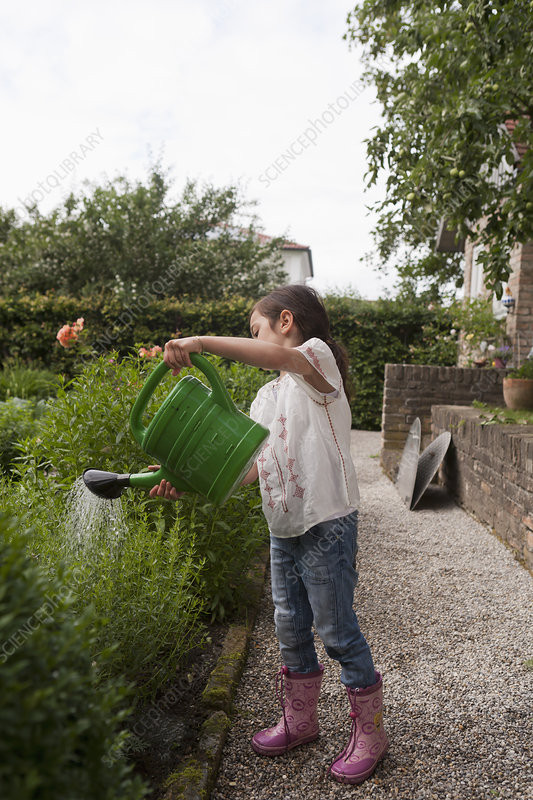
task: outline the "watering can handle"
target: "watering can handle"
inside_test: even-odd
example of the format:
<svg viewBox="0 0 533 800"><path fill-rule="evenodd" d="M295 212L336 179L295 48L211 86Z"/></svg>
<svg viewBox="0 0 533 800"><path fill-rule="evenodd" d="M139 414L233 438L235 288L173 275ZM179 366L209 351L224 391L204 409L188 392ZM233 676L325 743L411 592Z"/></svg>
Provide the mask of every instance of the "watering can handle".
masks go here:
<svg viewBox="0 0 533 800"><path fill-rule="evenodd" d="M138 443L142 446L143 440L146 430L142 423L142 417L150 399L157 386L170 369L165 363L161 362L152 372L145 382L133 406L130 416L130 426L133 434ZM233 412L235 407L215 367L204 357L197 353L191 353L190 358L192 363L205 374L212 388L212 397L215 402L227 411Z"/></svg>

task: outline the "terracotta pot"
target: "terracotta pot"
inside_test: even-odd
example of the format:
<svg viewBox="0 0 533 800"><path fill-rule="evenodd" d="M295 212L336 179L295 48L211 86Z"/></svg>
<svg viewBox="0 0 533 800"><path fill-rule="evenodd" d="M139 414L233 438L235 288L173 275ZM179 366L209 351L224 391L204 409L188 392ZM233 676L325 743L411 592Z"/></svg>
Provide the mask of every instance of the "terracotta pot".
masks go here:
<svg viewBox="0 0 533 800"><path fill-rule="evenodd" d="M533 379L509 378L503 378L503 393L506 406L511 409L518 410L533 410Z"/></svg>

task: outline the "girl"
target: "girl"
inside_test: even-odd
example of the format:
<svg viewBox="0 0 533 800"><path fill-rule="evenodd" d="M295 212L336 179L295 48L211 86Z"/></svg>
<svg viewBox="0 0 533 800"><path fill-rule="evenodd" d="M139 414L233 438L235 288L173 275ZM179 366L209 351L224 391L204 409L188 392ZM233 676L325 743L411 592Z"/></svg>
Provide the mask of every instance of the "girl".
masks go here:
<svg viewBox="0 0 533 800"><path fill-rule="evenodd" d="M251 406L250 416L271 432L244 484L259 478L264 512L270 532L272 589L276 630L283 662L278 678L283 715L277 725L254 734L252 745L258 753L272 757L318 738L319 731L316 710L324 667L317 660L312 629L313 623L329 655L342 665L341 681L347 689L352 725L349 742L330 767L330 774L339 781L356 784L369 777L389 746L382 722L382 678L374 669L372 657L352 606L357 574L353 566L356 550L359 493L354 466L350 454L351 414L347 396L347 359L344 349L331 338L327 313L317 293L308 286L290 285L273 291L254 305L250 318L251 339L203 336L172 340L165 344L164 360L176 376L183 367L191 367L190 353L207 352L266 369L280 371L280 376L261 388ZM152 489L150 495L176 499L180 494L166 481Z"/></svg>

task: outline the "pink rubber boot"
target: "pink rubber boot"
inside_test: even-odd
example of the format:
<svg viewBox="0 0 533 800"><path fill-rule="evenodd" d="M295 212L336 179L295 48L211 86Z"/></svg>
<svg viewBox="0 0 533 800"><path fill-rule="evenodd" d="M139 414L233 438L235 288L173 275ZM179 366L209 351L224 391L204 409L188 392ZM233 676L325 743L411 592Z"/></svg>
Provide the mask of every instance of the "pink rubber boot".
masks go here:
<svg viewBox="0 0 533 800"><path fill-rule="evenodd" d="M346 747L330 767L330 773L337 780L344 783L357 784L361 783L372 774L378 763L388 749L389 742L383 726L382 713L383 706L382 689L382 679L380 674L376 672L377 682L372 686L362 689L346 688L351 707L352 726L350 739Z"/></svg>
<svg viewBox="0 0 533 800"><path fill-rule="evenodd" d="M299 745L315 740L319 734L319 729L316 709L321 685L324 668L321 664L318 671L311 673L302 673L290 672L286 666L282 667L276 679L276 691L282 708L283 716L275 727L265 729L255 734L252 740L252 745L255 751L263 755L274 756L282 754Z"/></svg>

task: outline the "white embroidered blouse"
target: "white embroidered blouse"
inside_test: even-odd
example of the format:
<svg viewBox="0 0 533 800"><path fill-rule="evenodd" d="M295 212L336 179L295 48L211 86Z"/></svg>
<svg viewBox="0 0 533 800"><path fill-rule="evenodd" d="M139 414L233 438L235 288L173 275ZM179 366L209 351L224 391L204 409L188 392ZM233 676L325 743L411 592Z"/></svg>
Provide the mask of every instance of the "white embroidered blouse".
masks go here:
<svg viewBox="0 0 533 800"><path fill-rule="evenodd" d="M260 389L251 406L250 417L271 430L257 460L263 509L271 534L277 537L291 537L301 535L314 525L349 513L358 507L359 493L355 469L350 453L351 412L343 387L342 379L331 349L320 339L313 337L297 348L335 390L329 394L323 394L310 385L301 374L288 373L268 383Z"/></svg>

